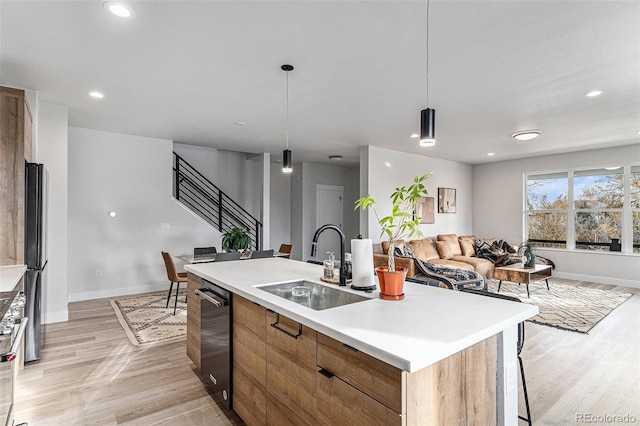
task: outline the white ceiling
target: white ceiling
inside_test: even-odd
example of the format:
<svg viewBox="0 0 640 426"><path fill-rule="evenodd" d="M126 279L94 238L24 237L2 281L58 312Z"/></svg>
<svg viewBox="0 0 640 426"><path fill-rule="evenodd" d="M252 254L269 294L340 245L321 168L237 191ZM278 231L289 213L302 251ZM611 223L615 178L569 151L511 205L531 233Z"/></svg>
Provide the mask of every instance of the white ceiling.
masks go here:
<svg viewBox="0 0 640 426"><path fill-rule="evenodd" d="M296 67L290 74L290 144L295 161L326 162L329 155L344 155L343 165L358 163L358 146L371 145L474 164L555 153L640 143L640 1L432 1L430 6L429 77L429 106L436 109L437 146L423 149L409 135L419 130L419 110L426 107L426 2L312 1L148 1L128 2L137 14L127 21L106 13L101 1L1 1L0 6L0 84L37 90L42 101L68 105L70 126L174 140L178 142L253 153L270 152L279 159L285 143L286 73L279 68L286 62ZM530 142L516 142L510 134L527 129L540 129L543 135ZM97 101L86 96L89 90L101 90L106 98ZM598 88L603 95L587 99L583 94Z"/></svg>

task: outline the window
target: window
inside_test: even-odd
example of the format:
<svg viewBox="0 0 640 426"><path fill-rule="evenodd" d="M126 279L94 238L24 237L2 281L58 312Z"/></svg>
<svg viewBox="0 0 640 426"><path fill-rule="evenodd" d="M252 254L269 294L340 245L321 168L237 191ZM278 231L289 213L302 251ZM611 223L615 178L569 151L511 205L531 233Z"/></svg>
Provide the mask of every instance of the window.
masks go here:
<svg viewBox="0 0 640 426"><path fill-rule="evenodd" d="M537 246L566 248L567 232L568 194L568 172L548 174L532 175L527 177L527 208L528 238L537 240Z"/></svg>
<svg viewBox="0 0 640 426"><path fill-rule="evenodd" d="M640 253L640 165L631 165L555 172L551 173L532 173L526 175L526 235L540 247L565 248L596 251L611 251Z"/></svg>
<svg viewBox="0 0 640 426"><path fill-rule="evenodd" d="M576 248L581 249L607 251L621 251L620 239L621 241L624 198L624 171L622 167L613 170L607 169L579 170L574 172L573 187L575 222L575 234Z"/></svg>
<svg viewBox="0 0 640 426"><path fill-rule="evenodd" d="M640 253L640 165L636 165L630 167L630 205L632 217L633 253Z"/></svg>

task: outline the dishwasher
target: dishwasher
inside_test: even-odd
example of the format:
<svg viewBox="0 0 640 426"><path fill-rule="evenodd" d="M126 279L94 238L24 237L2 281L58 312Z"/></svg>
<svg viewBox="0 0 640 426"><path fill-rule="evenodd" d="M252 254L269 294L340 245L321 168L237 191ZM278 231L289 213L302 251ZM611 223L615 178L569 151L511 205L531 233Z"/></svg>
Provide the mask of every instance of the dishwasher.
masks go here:
<svg viewBox="0 0 640 426"><path fill-rule="evenodd" d="M201 373L204 380L214 393L214 400L221 398L226 408L231 409L231 308L231 292L203 279L200 288L194 291L200 297L201 311Z"/></svg>

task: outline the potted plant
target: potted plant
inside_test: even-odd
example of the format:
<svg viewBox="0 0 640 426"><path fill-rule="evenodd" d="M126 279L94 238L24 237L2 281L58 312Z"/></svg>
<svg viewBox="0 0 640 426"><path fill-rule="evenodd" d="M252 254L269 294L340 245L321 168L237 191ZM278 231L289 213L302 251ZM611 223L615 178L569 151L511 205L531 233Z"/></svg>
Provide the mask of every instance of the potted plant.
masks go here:
<svg viewBox="0 0 640 426"><path fill-rule="evenodd" d="M222 249L227 252L234 251L239 251L249 249L252 245L251 238L246 228L241 228L235 227L225 233L222 239Z"/></svg>
<svg viewBox="0 0 640 426"><path fill-rule="evenodd" d="M390 300L400 300L404 298L403 287L407 272L407 268L396 268L394 258L395 244L397 240L414 236L420 238L422 234L419 228L420 217L414 216L417 200L428 195L428 190L423 183L433 173L429 173L422 176L415 177L412 185L396 188L390 197L392 204L390 213L386 216L380 217L374 206L376 202L370 195L359 199L355 202L355 209L360 208L364 210L372 208L381 228L381 238L387 239L389 243L388 258L388 265L384 267L377 267L376 271L380 284L380 298Z"/></svg>
<svg viewBox="0 0 640 426"><path fill-rule="evenodd" d="M535 243L527 239L522 242L519 246L519 252L523 257L523 263L525 268L534 268L536 263L535 250Z"/></svg>

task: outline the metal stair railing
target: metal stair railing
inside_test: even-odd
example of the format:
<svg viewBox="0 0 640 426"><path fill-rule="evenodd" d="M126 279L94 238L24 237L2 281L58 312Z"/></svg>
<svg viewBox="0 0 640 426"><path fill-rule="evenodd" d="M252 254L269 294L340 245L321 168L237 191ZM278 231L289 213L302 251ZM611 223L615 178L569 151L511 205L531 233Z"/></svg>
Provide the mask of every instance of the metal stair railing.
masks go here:
<svg viewBox="0 0 640 426"><path fill-rule="evenodd" d="M196 214L221 232L225 233L235 227L247 229L250 235L254 251L261 249L261 237L262 223L216 186L174 151L173 178L173 193L175 198Z"/></svg>

